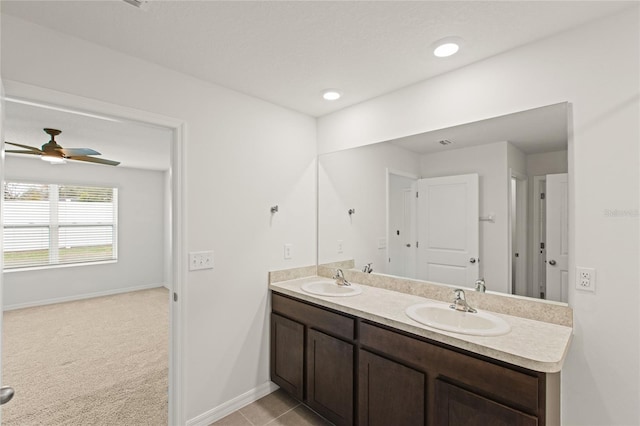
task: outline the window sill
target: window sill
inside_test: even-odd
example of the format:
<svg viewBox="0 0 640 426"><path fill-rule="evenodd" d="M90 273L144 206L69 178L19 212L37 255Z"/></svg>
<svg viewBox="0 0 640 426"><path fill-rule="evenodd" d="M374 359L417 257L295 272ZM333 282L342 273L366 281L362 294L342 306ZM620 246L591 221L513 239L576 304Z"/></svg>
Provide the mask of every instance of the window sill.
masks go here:
<svg viewBox="0 0 640 426"><path fill-rule="evenodd" d="M110 264L114 264L118 262L116 258L116 260L110 260L90 262L76 263L49 265L30 267L18 268L4 269L3 273L8 274L6 273L26 272L42 270L46 270L64 268L78 267L99 265Z"/></svg>

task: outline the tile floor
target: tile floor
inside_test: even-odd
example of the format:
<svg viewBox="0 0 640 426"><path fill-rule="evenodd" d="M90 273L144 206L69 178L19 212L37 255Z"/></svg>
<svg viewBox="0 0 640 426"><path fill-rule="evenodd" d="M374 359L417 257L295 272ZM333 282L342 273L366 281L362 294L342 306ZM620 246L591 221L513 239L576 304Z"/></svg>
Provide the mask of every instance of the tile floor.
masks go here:
<svg viewBox="0 0 640 426"><path fill-rule="evenodd" d="M328 426L332 424L327 421L302 404L289 396L280 389L240 409L209 426L262 426L266 425L273 426Z"/></svg>

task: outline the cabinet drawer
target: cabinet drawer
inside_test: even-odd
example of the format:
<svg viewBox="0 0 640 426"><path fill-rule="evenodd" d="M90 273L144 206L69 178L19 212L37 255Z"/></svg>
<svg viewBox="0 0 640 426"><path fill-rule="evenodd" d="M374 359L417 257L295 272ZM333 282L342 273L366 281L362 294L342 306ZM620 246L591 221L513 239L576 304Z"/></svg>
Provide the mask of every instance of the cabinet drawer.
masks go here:
<svg viewBox="0 0 640 426"><path fill-rule="evenodd" d="M497 401L516 407L528 413L535 415L539 415L539 377L533 372L529 374L468 355L376 326L372 324L360 322L359 339L362 346L406 363L414 368L425 372L433 378L445 377L468 388L478 390L478 392Z"/></svg>
<svg viewBox="0 0 640 426"><path fill-rule="evenodd" d="M317 307L306 303L300 302L273 292L272 297L272 311L304 324L314 329L321 330L330 335L343 338L349 340L354 340L355 334L355 319Z"/></svg>

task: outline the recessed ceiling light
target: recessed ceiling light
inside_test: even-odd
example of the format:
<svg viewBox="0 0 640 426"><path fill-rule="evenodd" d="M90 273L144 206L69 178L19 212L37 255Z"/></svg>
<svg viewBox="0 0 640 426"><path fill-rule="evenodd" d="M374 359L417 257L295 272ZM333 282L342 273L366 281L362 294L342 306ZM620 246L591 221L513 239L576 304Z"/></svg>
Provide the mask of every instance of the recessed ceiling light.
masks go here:
<svg viewBox="0 0 640 426"><path fill-rule="evenodd" d="M327 89L322 92L323 99L331 101L337 100L341 97L341 93L338 90L334 89Z"/></svg>
<svg viewBox="0 0 640 426"><path fill-rule="evenodd" d="M457 37L448 37L443 39L439 40L433 44L433 54L437 57L444 58L453 55L459 51L461 43L461 39Z"/></svg>

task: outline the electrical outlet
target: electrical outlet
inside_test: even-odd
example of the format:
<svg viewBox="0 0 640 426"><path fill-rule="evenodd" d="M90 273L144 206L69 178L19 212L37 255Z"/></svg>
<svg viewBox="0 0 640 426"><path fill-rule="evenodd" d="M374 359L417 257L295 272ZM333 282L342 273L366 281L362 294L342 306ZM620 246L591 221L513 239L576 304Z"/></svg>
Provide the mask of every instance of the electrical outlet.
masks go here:
<svg viewBox="0 0 640 426"><path fill-rule="evenodd" d="M202 251L198 252L189 252L189 269L190 271L206 269L213 269L213 255L212 251Z"/></svg>
<svg viewBox="0 0 640 426"><path fill-rule="evenodd" d="M291 244L284 244L284 259L287 260L292 259L293 255L293 245Z"/></svg>
<svg viewBox="0 0 640 426"><path fill-rule="evenodd" d="M596 273L594 268L590 268L576 267L576 288L580 290L586 291L595 292Z"/></svg>
<svg viewBox="0 0 640 426"><path fill-rule="evenodd" d="M385 249L387 244L386 243L386 238L379 238L378 241L378 249Z"/></svg>
<svg viewBox="0 0 640 426"><path fill-rule="evenodd" d="M343 240L338 240L337 243L337 253L343 253Z"/></svg>

